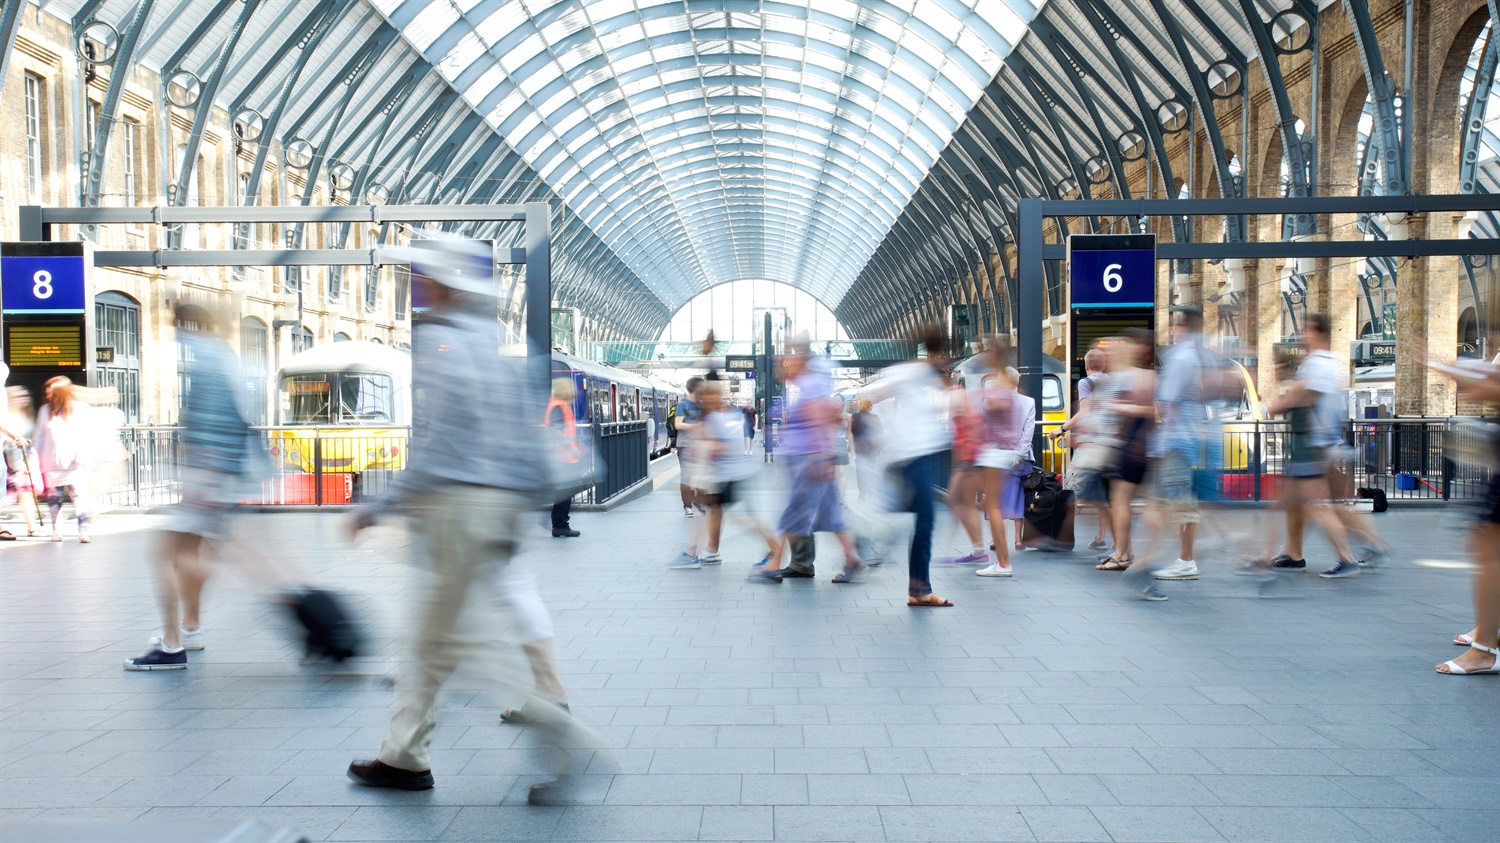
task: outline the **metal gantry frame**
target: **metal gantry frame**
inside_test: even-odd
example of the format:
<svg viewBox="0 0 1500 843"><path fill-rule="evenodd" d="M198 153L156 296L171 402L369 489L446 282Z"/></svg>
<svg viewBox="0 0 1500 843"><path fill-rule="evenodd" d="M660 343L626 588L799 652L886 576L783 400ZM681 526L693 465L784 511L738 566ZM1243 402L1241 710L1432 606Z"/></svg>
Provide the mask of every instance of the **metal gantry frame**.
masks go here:
<svg viewBox="0 0 1500 843"><path fill-rule="evenodd" d="M1147 217L1175 215L1238 216L1302 213L1316 215L1360 212L1411 215L1439 212L1500 211L1500 194L1461 195L1230 199L1108 200L1064 200L1022 199L1018 204L1021 229L1017 245L1017 262L1020 270L1019 319L1017 324L1018 368L1026 394L1040 395L1044 351L1042 343L1043 308L1041 295L1044 263L1056 264L1066 259L1066 244L1045 242L1043 220L1049 216L1080 216L1090 214ZM1500 254L1500 240L1452 239L1381 241L1362 240L1170 243L1157 245L1157 260L1259 258L1420 257Z"/></svg>
<svg viewBox="0 0 1500 843"><path fill-rule="evenodd" d="M60 208L24 205L19 208L19 238L24 241L51 241L52 226L147 225L160 227L196 224L226 224L230 225L335 223L364 224L470 222L522 223L525 241L521 247L497 251L497 263L525 265L526 301L527 372L534 388L545 394L551 382L551 207L544 202L519 205L418 205L302 207L172 206L124 208ZM94 266L122 267L307 266L364 266L405 265L408 261L378 249L341 249L95 250Z"/></svg>

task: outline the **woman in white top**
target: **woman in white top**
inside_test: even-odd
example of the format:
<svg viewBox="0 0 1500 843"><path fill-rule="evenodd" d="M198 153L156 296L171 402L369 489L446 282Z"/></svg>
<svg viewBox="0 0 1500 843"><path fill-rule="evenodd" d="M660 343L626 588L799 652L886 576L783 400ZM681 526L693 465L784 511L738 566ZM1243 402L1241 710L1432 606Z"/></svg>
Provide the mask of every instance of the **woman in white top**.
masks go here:
<svg viewBox="0 0 1500 843"><path fill-rule="evenodd" d="M38 414L34 441L45 483L52 527L51 540L55 542L63 541L57 526L65 489L74 504L80 542L88 543L90 465L98 444L96 431L91 418L92 408L75 397L73 384L67 377L54 377L45 384L46 403Z"/></svg>

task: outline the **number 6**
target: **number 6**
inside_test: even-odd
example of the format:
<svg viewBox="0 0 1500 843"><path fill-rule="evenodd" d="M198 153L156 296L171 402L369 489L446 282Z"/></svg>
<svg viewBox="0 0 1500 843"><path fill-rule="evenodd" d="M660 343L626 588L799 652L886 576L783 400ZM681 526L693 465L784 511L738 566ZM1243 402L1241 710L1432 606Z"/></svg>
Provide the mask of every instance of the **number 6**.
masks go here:
<svg viewBox="0 0 1500 843"><path fill-rule="evenodd" d="M1118 271L1122 268L1122 264L1111 264L1105 267L1103 278L1103 285L1106 291L1112 293L1118 292L1121 288L1123 284L1123 279L1121 275Z"/></svg>
<svg viewBox="0 0 1500 843"><path fill-rule="evenodd" d="M52 278L49 272L41 269L34 274L34 279L33 296L39 299L45 299L50 298L53 293Z"/></svg>

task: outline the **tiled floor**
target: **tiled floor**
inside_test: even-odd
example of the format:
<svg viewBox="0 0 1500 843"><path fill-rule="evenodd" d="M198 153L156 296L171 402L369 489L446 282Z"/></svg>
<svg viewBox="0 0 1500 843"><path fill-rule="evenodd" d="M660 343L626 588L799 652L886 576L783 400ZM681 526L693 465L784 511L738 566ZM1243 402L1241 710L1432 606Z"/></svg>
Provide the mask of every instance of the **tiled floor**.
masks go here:
<svg viewBox="0 0 1500 843"><path fill-rule="evenodd" d="M1140 603L1080 557L1024 555L1014 581L978 579L967 569L936 570L935 583L957 608L913 611L904 606L904 569L888 566L853 587L829 584L836 552L826 543L818 579L771 586L744 582L745 566L760 555L748 535L732 532L722 568L667 572L684 520L668 489L611 513L577 515L583 539L528 541L558 627L558 650L577 711L614 749L594 759L581 806L540 809L523 804L536 773L522 728L498 725L496 706L513 701L460 688L446 695L436 740L436 790L413 794L355 789L342 776L347 761L377 749L394 694L378 677L393 663L408 575L405 533L390 527L356 547L342 541L338 514L254 516L254 539L265 551L300 563L352 596L377 639L364 675L330 676L302 667L275 614L233 573L210 585L208 647L185 673L125 674L119 661L140 651L156 623L149 570L152 516L109 516L89 546L20 540L0 552L0 821L251 818L328 840L597 840L1188 841L1495 840L1499 834L1500 741L1495 730L1500 677L1440 677L1431 666L1460 652L1446 640L1469 625L1468 571L1450 517L1433 508L1378 516L1399 551L1381 573L1338 582L1293 575L1265 600L1247 580L1229 575L1233 555L1221 547L1203 553L1203 580L1165 585L1170 603ZM952 533L940 522L940 553Z"/></svg>

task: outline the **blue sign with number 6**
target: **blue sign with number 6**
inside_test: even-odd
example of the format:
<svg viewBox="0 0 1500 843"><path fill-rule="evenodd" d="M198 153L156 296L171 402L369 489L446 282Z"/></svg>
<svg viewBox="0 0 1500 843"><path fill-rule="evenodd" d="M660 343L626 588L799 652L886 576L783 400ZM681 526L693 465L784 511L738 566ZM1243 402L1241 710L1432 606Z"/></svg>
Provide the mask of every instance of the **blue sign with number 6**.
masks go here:
<svg viewBox="0 0 1500 843"><path fill-rule="evenodd" d="M86 275L83 257L29 256L0 256L0 303L6 313L33 313L40 314L83 313L86 306Z"/></svg>
<svg viewBox="0 0 1500 843"><path fill-rule="evenodd" d="M1075 235L1070 238L1068 258L1071 304L1073 308L1153 307L1155 302L1156 271L1154 237L1135 235Z"/></svg>

